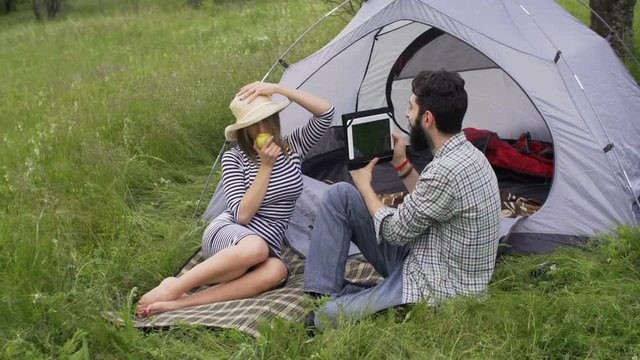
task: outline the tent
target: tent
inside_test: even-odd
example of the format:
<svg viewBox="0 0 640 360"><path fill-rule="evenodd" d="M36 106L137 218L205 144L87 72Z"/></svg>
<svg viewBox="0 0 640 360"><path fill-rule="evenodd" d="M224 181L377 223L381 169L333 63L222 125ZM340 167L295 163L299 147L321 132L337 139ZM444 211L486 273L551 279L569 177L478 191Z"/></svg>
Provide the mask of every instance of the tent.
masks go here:
<svg viewBox="0 0 640 360"><path fill-rule="evenodd" d="M640 89L606 41L569 14L552 0L370 0L365 2L350 23L331 41L321 49L297 63L286 65L281 84L319 94L331 100L337 109L334 126L303 163L303 172L317 179L337 181L350 179L343 164L341 114L388 106L393 110L397 129L407 131L408 125L404 113L410 93L411 79L422 70L444 69L459 72L466 82L469 106L463 127L488 129L507 139L512 139L527 131L536 139L554 143L554 175L552 182L530 184L522 189L541 188L543 207L531 216L504 220L508 231L503 241L511 252L538 253L553 251L559 245L578 244L597 233L609 231L619 224L639 224L640 213ZM399 191L403 187L390 166L380 166L374 178L374 188L383 192ZM291 132L307 116L299 106L290 106L281 113L283 133ZM430 159L413 154L422 165Z"/></svg>

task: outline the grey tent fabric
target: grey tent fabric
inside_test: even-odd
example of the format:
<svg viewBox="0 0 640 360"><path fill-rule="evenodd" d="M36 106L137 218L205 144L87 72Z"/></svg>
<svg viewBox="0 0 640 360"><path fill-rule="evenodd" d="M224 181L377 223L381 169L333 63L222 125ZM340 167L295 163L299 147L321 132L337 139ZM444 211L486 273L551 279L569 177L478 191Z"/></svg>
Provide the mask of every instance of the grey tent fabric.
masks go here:
<svg viewBox="0 0 640 360"><path fill-rule="evenodd" d="M447 34L443 34L420 48L416 54L412 56L408 63L403 69L399 76L400 79L413 79L420 72L424 70L438 70L445 67L450 71L461 72L482 69L496 68L497 66L489 59L477 50Z"/></svg>
<svg viewBox="0 0 640 360"><path fill-rule="evenodd" d="M368 0L342 32L320 50L287 68L281 80L284 85L311 91L330 99L336 107L335 127L340 127L340 114L384 106L393 107L398 127L407 129L404 110L410 91L410 79L394 78L390 75L400 56L417 37L433 28L446 35L427 47L438 48L438 42L449 42L444 48L473 49L478 53L472 58L449 61L445 53L425 57L424 69L450 64L466 68L460 73L466 79L470 103L464 125L493 130L506 139L528 131L537 139L553 142L555 150L555 172L551 190L542 208L533 215L515 222L507 237L513 251L546 252L558 245L574 243L621 224L638 224L633 208L640 194L640 115L640 89L606 41L568 13L552 0ZM338 130L329 133L309 156L320 156L340 148L342 144ZM292 105L281 113L283 130L286 134L296 127L305 110ZM493 67L471 67L480 58L485 64L494 63ZM534 245L518 246L529 238Z"/></svg>

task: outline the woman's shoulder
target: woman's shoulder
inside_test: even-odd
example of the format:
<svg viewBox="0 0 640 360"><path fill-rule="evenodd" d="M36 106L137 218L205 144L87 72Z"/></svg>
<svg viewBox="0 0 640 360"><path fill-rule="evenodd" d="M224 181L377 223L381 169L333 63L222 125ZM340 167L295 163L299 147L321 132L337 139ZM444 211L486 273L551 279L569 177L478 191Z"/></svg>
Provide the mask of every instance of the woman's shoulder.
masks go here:
<svg viewBox="0 0 640 360"><path fill-rule="evenodd" d="M244 152L237 146L235 146L228 150L223 154L222 159L224 161L238 161L243 162L246 160L246 156Z"/></svg>

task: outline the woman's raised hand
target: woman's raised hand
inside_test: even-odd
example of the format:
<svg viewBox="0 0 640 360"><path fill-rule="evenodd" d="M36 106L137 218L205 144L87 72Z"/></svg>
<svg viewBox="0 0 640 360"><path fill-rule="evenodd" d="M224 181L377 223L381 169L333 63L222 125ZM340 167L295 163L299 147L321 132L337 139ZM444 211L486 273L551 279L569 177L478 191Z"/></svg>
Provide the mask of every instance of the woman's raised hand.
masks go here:
<svg viewBox="0 0 640 360"><path fill-rule="evenodd" d="M278 92L280 86L277 84L261 82L257 81L247 85L243 86L240 90L236 95L241 100L249 102L253 101L258 95L263 95L270 96L274 93Z"/></svg>

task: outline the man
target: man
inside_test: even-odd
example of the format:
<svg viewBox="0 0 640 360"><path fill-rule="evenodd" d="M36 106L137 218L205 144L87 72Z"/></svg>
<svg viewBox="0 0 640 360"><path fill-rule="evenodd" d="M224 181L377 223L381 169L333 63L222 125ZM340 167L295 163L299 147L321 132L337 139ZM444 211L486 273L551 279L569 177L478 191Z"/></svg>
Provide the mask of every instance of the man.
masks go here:
<svg viewBox="0 0 640 360"><path fill-rule="evenodd" d="M463 79L456 73L441 71L420 73L412 82L412 93L406 115L411 126L410 137L412 147L417 151L431 150L435 157L419 175L406 157L406 145L400 137L394 133L395 144L392 163L409 192L397 209L384 207L371 186L372 171L378 160L373 160L365 167L351 172L355 187L346 183L336 184L327 191L317 213L305 269L305 291L313 296L330 295L330 301L306 317L307 324L322 328L325 319L335 324L340 317L352 320L398 305L423 301L433 305L456 295L477 295L484 292L493 272L498 244L500 219L500 198L496 176L484 155L467 141L461 129L468 102ZM344 281L344 273L350 242L356 243L364 256L384 279L381 283L364 290Z"/></svg>

